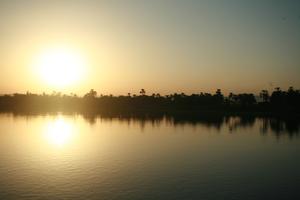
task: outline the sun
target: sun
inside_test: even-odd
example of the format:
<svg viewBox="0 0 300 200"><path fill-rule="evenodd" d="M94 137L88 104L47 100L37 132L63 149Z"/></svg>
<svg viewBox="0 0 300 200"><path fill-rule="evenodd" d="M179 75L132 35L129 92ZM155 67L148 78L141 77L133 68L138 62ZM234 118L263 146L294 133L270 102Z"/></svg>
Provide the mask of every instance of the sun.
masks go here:
<svg viewBox="0 0 300 200"><path fill-rule="evenodd" d="M36 66L38 73L43 82L52 87L55 88L61 89L74 84L78 83L83 77L87 66L85 61L80 53L72 49L68 48L63 48L51 48L43 51L39 54L37 59Z"/></svg>

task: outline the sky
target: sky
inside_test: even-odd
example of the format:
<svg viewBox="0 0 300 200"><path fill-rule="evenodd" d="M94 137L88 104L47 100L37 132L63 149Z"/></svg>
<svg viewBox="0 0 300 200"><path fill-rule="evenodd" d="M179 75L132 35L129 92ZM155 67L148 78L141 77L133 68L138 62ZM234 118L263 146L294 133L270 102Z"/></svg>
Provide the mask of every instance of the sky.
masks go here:
<svg viewBox="0 0 300 200"><path fill-rule="evenodd" d="M87 0L25 0L0 0L0 93L30 92L37 93L59 91L67 94L72 92L81 95L87 92L92 88L100 94L109 94L120 95L129 93L135 94L143 87L149 95L153 92L164 94L178 92L192 93L213 92L220 87L224 93L235 92L250 92L257 93L262 89L271 90L278 86L286 90L290 85L300 89L300 1L292 0L151 0L109 0L105 1ZM68 85L60 85L61 79L71 80L75 72L77 79ZM54 63L58 66L40 72L39 68L48 67ZM74 69L72 63L79 62L81 70ZM70 66L64 70L59 70L67 61ZM67 48L65 58L58 53ZM43 56L48 58L40 61ZM52 78L52 83L46 82ZM52 84L56 79L57 84Z"/></svg>

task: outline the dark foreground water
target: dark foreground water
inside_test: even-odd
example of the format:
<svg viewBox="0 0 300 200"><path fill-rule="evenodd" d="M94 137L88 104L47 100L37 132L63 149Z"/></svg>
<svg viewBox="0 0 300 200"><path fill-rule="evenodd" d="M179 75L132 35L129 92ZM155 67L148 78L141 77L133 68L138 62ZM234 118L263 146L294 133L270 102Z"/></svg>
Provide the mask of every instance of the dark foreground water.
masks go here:
<svg viewBox="0 0 300 200"><path fill-rule="evenodd" d="M173 118L137 118L83 117L79 115L16 116L9 114L0 114L0 199L101 199L105 200L118 199L138 200L203 199L300 199L300 149L299 124L294 121L285 121L269 118L240 117L192 118L181 117Z"/></svg>

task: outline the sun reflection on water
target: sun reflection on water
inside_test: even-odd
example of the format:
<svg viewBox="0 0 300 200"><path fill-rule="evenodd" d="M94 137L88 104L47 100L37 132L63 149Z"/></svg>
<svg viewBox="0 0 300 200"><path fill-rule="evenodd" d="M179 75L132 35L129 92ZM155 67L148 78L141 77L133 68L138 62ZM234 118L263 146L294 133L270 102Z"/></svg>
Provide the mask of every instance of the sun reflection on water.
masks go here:
<svg viewBox="0 0 300 200"><path fill-rule="evenodd" d="M66 145L71 140L75 130L71 123L67 121L62 118L58 118L53 121L49 122L46 127L45 134L47 142L53 145L58 147L62 147Z"/></svg>

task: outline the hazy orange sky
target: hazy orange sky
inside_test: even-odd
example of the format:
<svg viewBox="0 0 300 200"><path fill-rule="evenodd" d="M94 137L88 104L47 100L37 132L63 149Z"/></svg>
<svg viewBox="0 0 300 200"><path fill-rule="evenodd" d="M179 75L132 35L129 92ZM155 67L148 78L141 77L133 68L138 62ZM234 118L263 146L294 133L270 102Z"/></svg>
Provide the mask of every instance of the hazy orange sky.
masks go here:
<svg viewBox="0 0 300 200"><path fill-rule="evenodd" d="M98 93L111 94L117 94L138 93L140 88L145 88L147 93L158 92L163 94L176 92L197 93L202 91L207 92L212 92L219 88L226 92L257 92L261 89L270 89L279 86L285 89L290 86L300 88L300 1L288 0L251 0L229 0L225 1L215 0L196 1L190 0L174 1L168 0L162 1L158 0L144 1L140 0L100 1L84 0L80 1L52 0L47 1L21 0L0 0L0 93L9 93L30 91L37 93L46 92L50 93L54 90L66 93L74 92L81 95L93 87ZM62 47L76 53L71 55L77 58L70 63L83 59L84 72L79 71L80 79L67 86L51 85L46 82L35 66L39 59L41 54L49 49L58 49ZM72 69L68 68L57 75L60 79L70 76ZM58 66L64 64L57 61L51 62L51 56L39 65L47 65L58 62ZM46 70L43 74L52 73Z"/></svg>

